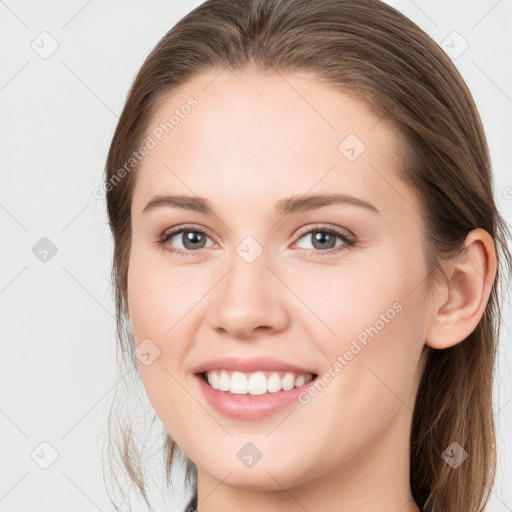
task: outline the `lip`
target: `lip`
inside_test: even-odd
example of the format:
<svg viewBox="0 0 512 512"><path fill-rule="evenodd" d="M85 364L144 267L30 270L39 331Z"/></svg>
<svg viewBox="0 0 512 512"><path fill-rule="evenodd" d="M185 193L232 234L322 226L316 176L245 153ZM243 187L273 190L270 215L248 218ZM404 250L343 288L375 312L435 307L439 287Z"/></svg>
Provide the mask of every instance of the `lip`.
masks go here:
<svg viewBox="0 0 512 512"><path fill-rule="evenodd" d="M303 385L287 391L282 390L278 392L254 396L235 394L214 389L203 379L202 372L193 376L200 391L210 405L219 412L232 418L243 420L257 420L269 416L291 404L298 401L298 396L317 381L318 374L314 379Z"/></svg>
<svg viewBox="0 0 512 512"><path fill-rule="evenodd" d="M221 369L244 372L254 372L259 370L268 371L288 371L301 374L307 373L318 374L318 372L273 358L262 356L246 358L241 358L234 356L224 356L207 361L201 364L194 369L192 373L199 374L210 370Z"/></svg>

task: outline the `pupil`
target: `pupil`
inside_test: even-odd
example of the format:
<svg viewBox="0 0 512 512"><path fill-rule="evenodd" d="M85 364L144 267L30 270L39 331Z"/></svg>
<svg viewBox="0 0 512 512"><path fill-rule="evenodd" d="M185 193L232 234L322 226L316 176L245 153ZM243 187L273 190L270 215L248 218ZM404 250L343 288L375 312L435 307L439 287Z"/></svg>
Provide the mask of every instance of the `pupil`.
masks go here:
<svg viewBox="0 0 512 512"><path fill-rule="evenodd" d="M187 243L192 243L192 247L191 248L197 247L197 242L199 241L200 243L201 236L202 235L196 232L186 232L186 234L184 234L185 239L184 244L185 247L189 248L191 247L187 247Z"/></svg>
<svg viewBox="0 0 512 512"><path fill-rule="evenodd" d="M320 244L320 248L325 248L328 244L329 246L328 248L331 248L335 246L331 244L329 245L329 241L328 239L326 245L325 241L326 243L326 238L329 239L329 237L332 239L331 242L334 241L334 237L331 236L331 234L325 232L319 231L318 231L314 233L314 243L319 242Z"/></svg>

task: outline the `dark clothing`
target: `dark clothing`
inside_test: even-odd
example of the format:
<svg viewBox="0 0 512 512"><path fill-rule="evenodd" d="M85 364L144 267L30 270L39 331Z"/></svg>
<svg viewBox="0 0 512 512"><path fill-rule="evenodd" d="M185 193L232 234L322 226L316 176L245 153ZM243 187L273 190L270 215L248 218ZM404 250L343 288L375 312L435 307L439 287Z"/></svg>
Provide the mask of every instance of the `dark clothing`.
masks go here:
<svg viewBox="0 0 512 512"><path fill-rule="evenodd" d="M195 493L188 504L184 512L196 512L197 510L197 500L198 498L197 493Z"/></svg>
<svg viewBox="0 0 512 512"><path fill-rule="evenodd" d="M197 502L198 496L197 498L197 493L195 493L188 504L184 511L185 512L195 512L197 509Z"/></svg>

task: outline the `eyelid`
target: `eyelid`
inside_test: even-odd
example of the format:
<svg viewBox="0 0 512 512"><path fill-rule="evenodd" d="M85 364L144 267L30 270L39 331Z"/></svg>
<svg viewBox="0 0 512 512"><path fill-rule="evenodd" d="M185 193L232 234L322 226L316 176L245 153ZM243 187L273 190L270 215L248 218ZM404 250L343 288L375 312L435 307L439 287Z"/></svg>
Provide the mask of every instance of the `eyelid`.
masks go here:
<svg viewBox="0 0 512 512"><path fill-rule="evenodd" d="M215 238L209 229L195 224L182 224L184 225L179 225L169 229L165 230L159 238L159 240L164 240L173 235L178 233L182 231L192 231L203 232L208 236L213 239Z"/></svg>
<svg viewBox="0 0 512 512"><path fill-rule="evenodd" d="M299 229L295 235L295 237L299 238L311 231L318 230L331 230L337 233L346 235L347 238L357 238L350 231L345 228L341 228L327 224L316 223L318 224L308 224ZM187 230L203 232L213 239L214 237L209 229L195 224L185 224L183 225L179 225L168 229L163 232L160 238L164 239L173 234L175 234L183 230Z"/></svg>
<svg viewBox="0 0 512 512"><path fill-rule="evenodd" d="M300 238L304 235L316 230L319 231L332 231L338 235L342 235L349 239L355 239L356 237L350 231L345 228L338 227L333 225L318 223L311 225L310 223L302 228L300 228L295 236L296 238Z"/></svg>

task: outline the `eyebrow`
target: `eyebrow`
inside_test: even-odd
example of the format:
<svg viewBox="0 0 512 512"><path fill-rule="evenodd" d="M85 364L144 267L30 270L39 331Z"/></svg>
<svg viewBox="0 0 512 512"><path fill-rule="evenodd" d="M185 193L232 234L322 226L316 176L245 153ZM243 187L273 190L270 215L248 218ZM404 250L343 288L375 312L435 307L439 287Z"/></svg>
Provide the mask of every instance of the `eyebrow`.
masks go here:
<svg viewBox="0 0 512 512"><path fill-rule="evenodd" d="M319 208L336 204L340 204L360 207L366 209L375 213L380 214L377 208L372 204L349 194L327 193L304 196L295 196L281 200L275 206L276 213L282 215L313 210ZM154 209L162 207L173 207L200 212L210 215L214 215L214 210L210 203L207 199L197 196L171 195L157 195L150 200L143 209L144 214Z"/></svg>

